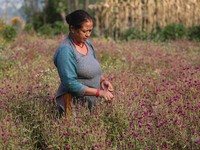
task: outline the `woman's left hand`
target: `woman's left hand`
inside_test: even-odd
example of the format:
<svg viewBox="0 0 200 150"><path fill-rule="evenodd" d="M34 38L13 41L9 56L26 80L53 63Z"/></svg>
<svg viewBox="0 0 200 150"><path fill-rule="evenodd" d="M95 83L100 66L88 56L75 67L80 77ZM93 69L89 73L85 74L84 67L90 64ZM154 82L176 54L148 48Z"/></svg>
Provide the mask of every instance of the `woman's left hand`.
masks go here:
<svg viewBox="0 0 200 150"><path fill-rule="evenodd" d="M111 83L109 81L105 80L101 83L101 86L103 90L113 92L113 87Z"/></svg>

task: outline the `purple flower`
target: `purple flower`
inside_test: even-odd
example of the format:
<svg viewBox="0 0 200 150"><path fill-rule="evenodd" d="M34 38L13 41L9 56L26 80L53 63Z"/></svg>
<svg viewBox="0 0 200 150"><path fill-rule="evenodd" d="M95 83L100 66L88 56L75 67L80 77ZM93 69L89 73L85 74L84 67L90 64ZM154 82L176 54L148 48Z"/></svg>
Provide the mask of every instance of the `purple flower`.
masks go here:
<svg viewBox="0 0 200 150"><path fill-rule="evenodd" d="M162 134L162 137L165 137L165 134Z"/></svg>

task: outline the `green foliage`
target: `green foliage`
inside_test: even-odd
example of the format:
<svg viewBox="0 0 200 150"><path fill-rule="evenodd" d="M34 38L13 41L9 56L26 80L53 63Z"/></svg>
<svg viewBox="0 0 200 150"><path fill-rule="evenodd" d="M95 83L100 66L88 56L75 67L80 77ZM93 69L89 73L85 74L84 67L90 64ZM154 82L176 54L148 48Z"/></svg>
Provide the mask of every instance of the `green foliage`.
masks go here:
<svg viewBox="0 0 200 150"><path fill-rule="evenodd" d="M134 28L134 27L129 29L125 32L124 37L127 41L135 39L140 39L140 31Z"/></svg>
<svg viewBox="0 0 200 150"><path fill-rule="evenodd" d="M3 37L7 40L15 40L17 33L18 30L17 27L10 25L12 26L7 25L4 30L3 35Z"/></svg>
<svg viewBox="0 0 200 150"><path fill-rule="evenodd" d="M42 13L38 13L34 15L33 18L33 25L35 30L36 30L43 26L43 14Z"/></svg>
<svg viewBox="0 0 200 150"><path fill-rule="evenodd" d="M188 29L188 36L190 40L193 40L200 41L200 26L194 26Z"/></svg>
<svg viewBox="0 0 200 150"><path fill-rule="evenodd" d="M175 40L177 38L181 38L186 37L187 33L187 28L182 24L177 24L173 23L173 24L168 25L163 28L162 29L162 38L163 36L164 40L168 40L170 39Z"/></svg>
<svg viewBox="0 0 200 150"><path fill-rule="evenodd" d="M53 29L54 35L57 35L63 33L68 34L69 32L69 26L65 24L61 21L56 21L53 25Z"/></svg>
<svg viewBox="0 0 200 150"><path fill-rule="evenodd" d="M34 29L33 24L30 23L26 24L26 25L24 29L24 31L28 32L29 34L30 32L30 31Z"/></svg>
<svg viewBox="0 0 200 150"><path fill-rule="evenodd" d="M47 24L43 25L43 26L39 28L38 32L41 34L45 35L49 37L53 37L54 33L54 32L50 24Z"/></svg>
<svg viewBox="0 0 200 150"><path fill-rule="evenodd" d="M143 25L142 29L142 33L140 33L140 31L138 29L134 28L134 27L127 30L123 36L123 40L124 39L128 41L133 40L144 40L153 39L157 41L157 40L161 39L161 30L159 26L158 25L157 23L156 29L157 33L156 31L156 35L153 30L152 30L150 34L148 34L146 29L145 29Z"/></svg>
<svg viewBox="0 0 200 150"><path fill-rule="evenodd" d="M90 37L98 37L97 34L96 35L94 31L92 31Z"/></svg>
<svg viewBox="0 0 200 150"><path fill-rule="evenodd" d="M1 35L0 37L0 51L3 50L6 43L6 41Z"/></svg>
<svg viewBox="0 0 200 150"><path fill-rule="evenodd" d="M144 27L142 29L142 33L137 29L136 28L132 28L128 29L122 37L122 41L124 39L128 41L131 40L148 40L159 41L174 40L177 38L187 38L191 40L193 40L200 41L200 26L194 26L190 28L187 29L184 24L177 24L173 23L173 24L168 25L162 28L161 29L157 23L156 28L156 33L153 32L153 29L149 35Z"/></svg>
<svg viewBox="0 0 200 150"><path fill-rule="evenodd" d="M62 21L58 21L53 24L46 24L41 27L37 30L37 32L50 38L53 38L55 34L56 35L60 34L62 33L67 34L69 33L69 29L68 25L65 25Z"/></svg>
<svg viewBox="0 0 200 150"><path fill-rule="evenodd" d="M45 14L46 19L46 23L48 23L52 24L56 22L57 21L62 21L62 19L60 13L59 14L60 9L58 9L58 1L53 0L49 0L49 2L46 9ZM66 7L61 9L64 10L66 13L67 11L66 6L67 6L66 2L68 1L61 0L62 4L63 2L63 7Z"/></svg>

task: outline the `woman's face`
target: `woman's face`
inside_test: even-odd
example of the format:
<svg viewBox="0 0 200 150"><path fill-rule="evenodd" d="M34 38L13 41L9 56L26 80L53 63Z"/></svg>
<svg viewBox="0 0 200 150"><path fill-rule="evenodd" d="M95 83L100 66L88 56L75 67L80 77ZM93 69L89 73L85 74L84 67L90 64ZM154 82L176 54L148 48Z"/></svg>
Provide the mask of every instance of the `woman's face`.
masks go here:
<svg viewBox="0 0 200 150"><path fill-rule="evenodd" d="M82 24L82 28L78 29L74 29L72 26L71 31L73 35L74 40L75 40L79 43L86 42L86 41L91 34L93 27L93 22L89 20L90 21L85 22Z"/></svg>

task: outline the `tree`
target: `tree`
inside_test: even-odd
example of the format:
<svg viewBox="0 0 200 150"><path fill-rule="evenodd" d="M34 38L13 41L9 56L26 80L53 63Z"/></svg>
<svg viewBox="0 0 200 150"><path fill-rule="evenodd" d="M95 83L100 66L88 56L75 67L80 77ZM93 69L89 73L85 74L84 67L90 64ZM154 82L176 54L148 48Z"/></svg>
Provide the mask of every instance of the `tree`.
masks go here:
<svg viewBox="0 0 200 150"><path fill-rule="evenodd" d="M71 0L67 0L67 6L68 14L72 13L71 12Z"/></svg>
<svg viewBox="0 0 200 150"><path fill-rule="evenodd" d="M74 0L74 9L76 10L80 9L78 7L78 0Z"/></svg>
<svg viewBox="0 0 200 150"><path fill-rule="evenodd" d="M84 10L87 11L88 11L89 0L84 0Z"/></svg>
<svg viewBox="0 0 200 150"><path fill-rule="evenodd" d="M45 0L45 4L43 8L43 23L46 24L46 9L48 5L49 0Z"/></svg>
<svg viewBox="0 0 200 150"><path fill-rule="evenodd" d="M57 21L63 21L63 17L62 19L60 12L62 11L67 12L65 5L66 7L66 0L65 1L63 0L64 1L58 0L60 1L56 0L49 0L49 2L46 9L46 23L52 24L56 22ZM59 7L59 2L62 2L61 7Z"/></svg>
<svg viewBox="0 0 200 150"><path fill-rule="evenodd" d="M59 0L58 6L61 10L60 9L60 14L63 21L63 23L67 24L66 23L66 19L65 21L66 15L65 11L62 10L62 5L64 4L60 1Z"/></svg>

